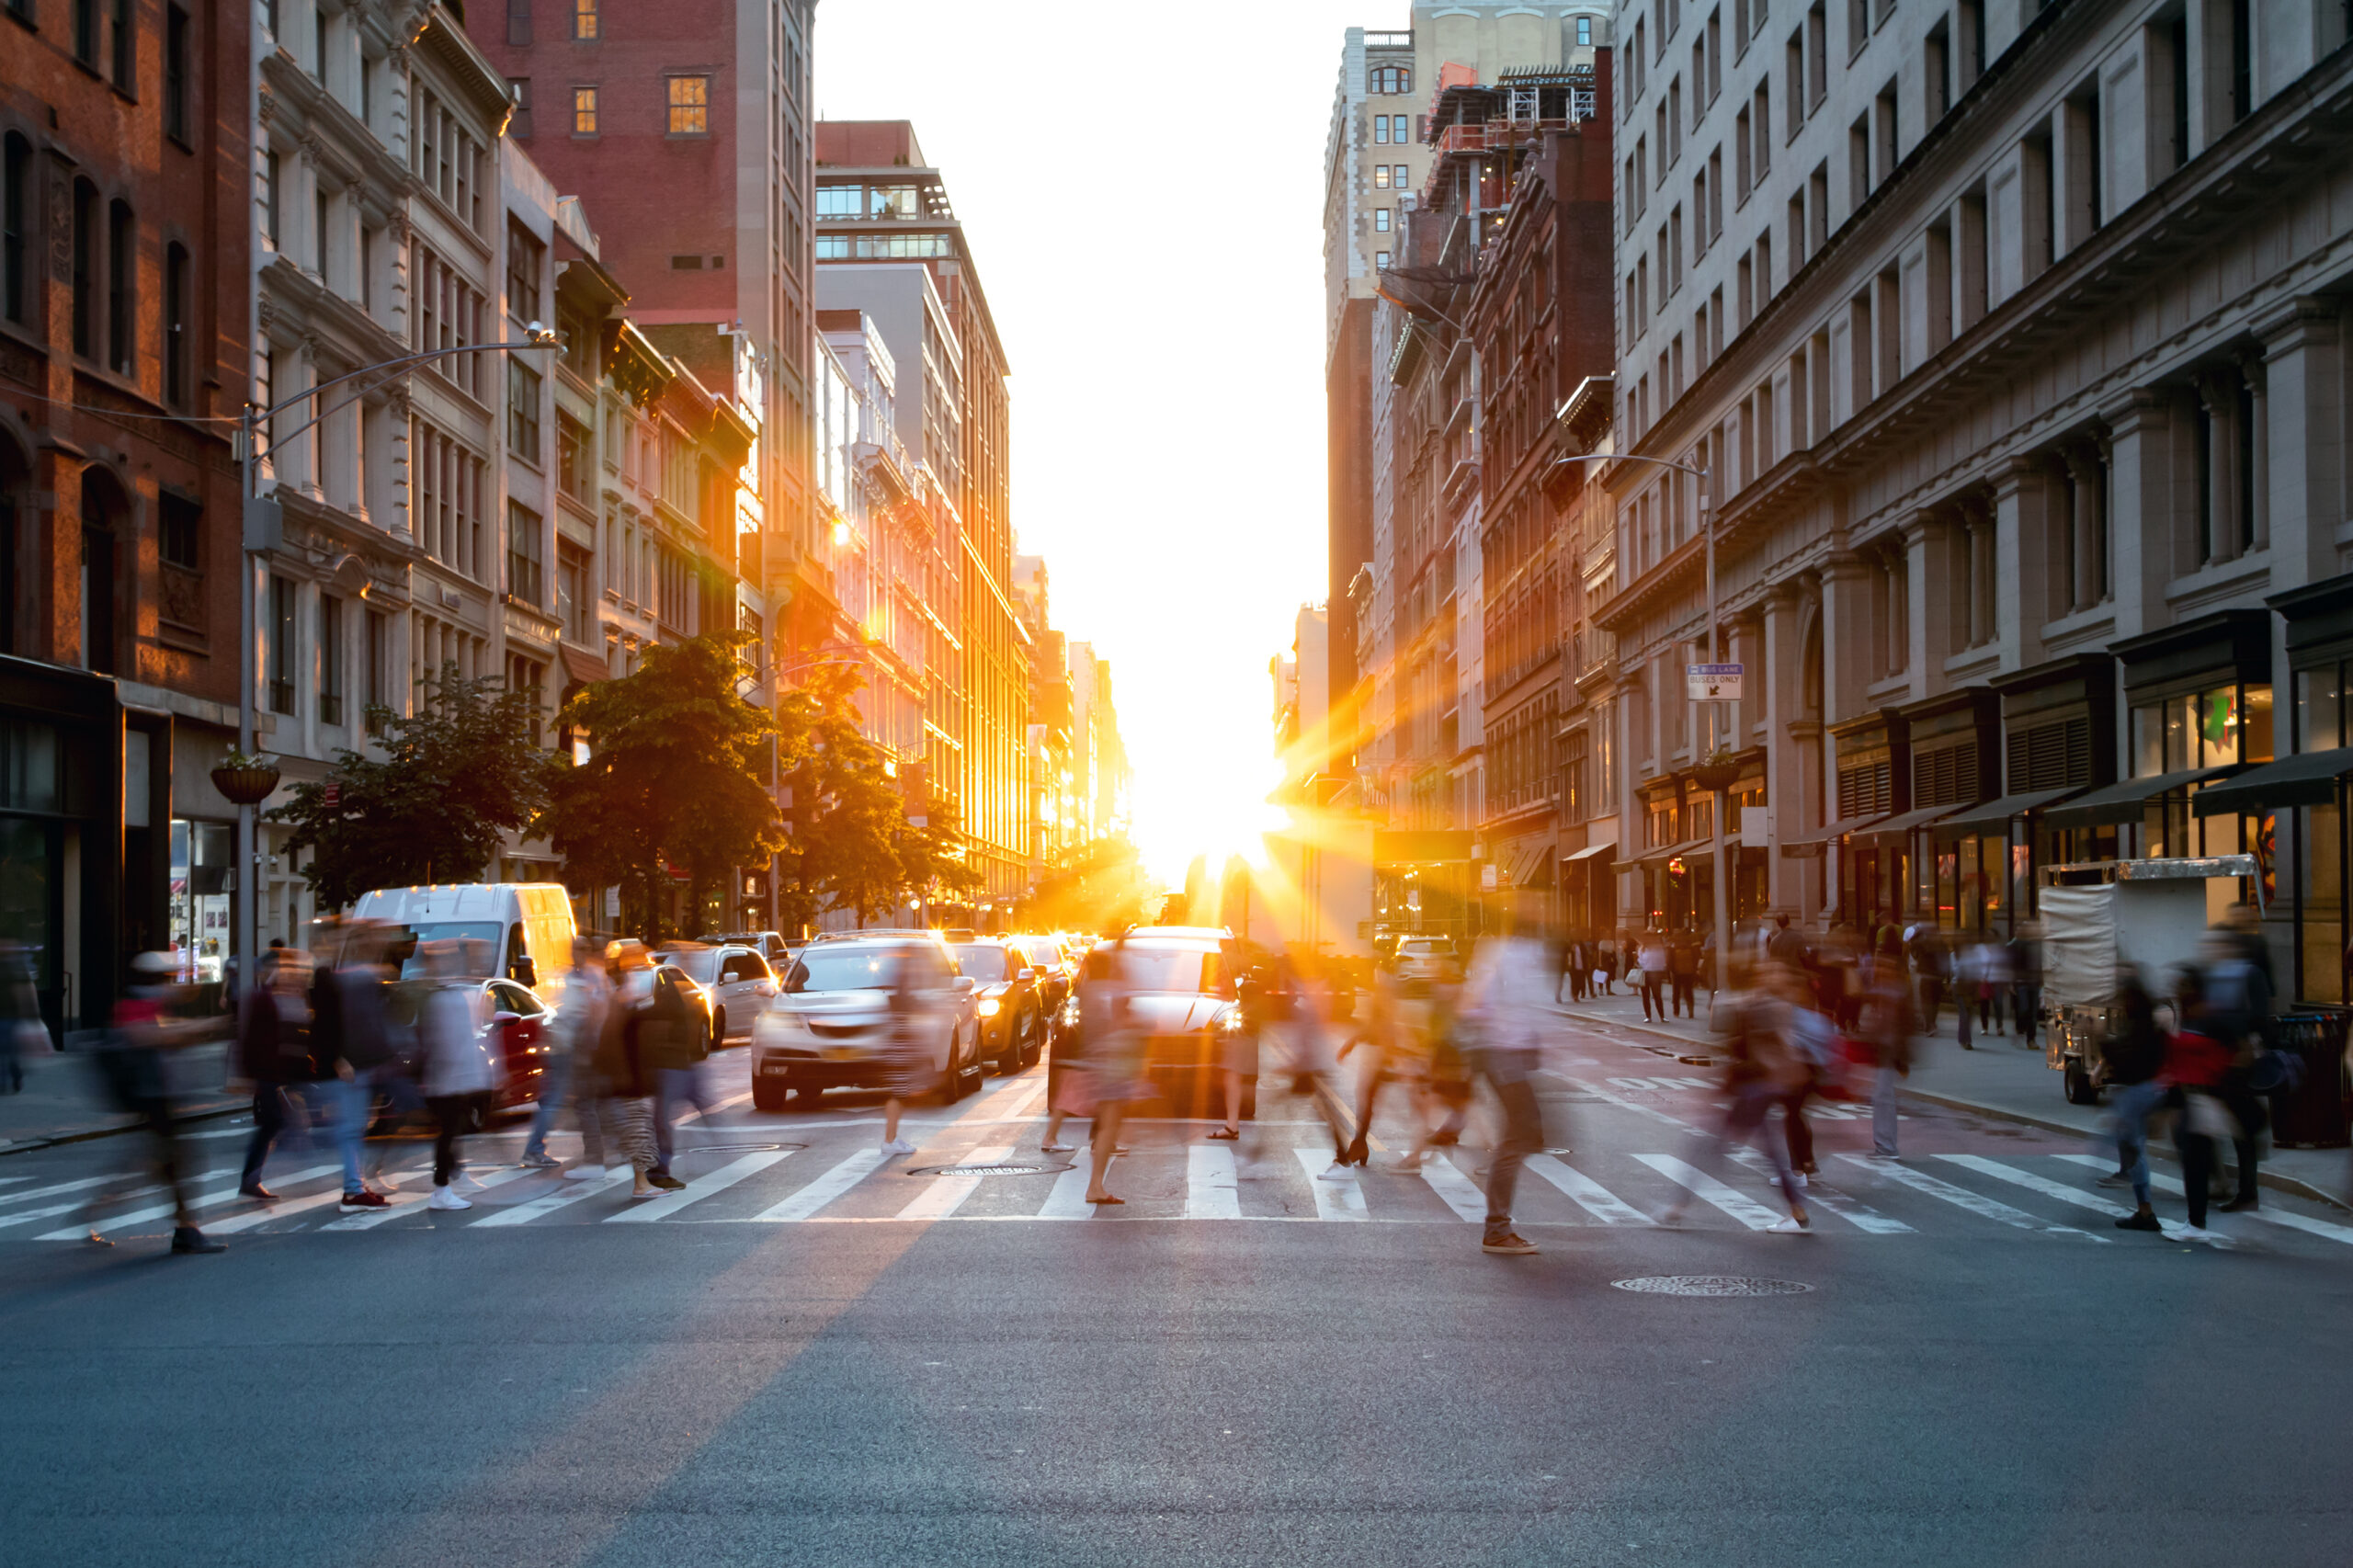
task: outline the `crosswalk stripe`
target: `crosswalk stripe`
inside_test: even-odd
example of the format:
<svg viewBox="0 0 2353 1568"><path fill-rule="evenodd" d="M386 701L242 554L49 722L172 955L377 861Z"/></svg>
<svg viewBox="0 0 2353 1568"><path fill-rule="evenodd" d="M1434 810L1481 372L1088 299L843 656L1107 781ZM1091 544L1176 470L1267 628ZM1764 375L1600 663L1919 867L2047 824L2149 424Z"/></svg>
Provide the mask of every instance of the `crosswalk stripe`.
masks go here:
<svg viewBox="0 0 2353 1568"><path fill-rule="evenodd" d="M82 1201L70 1201L65 1203L43 1207L0 1221L0 1230L63 1214L70 1214L85 1206ZM123 1199L143 1197L165 1189L159 1186L150 1186L119 1195Z"/></svg>
<svg viewBox="0 0 2353 1568"><path fill-rule="evenodd" d="M754 1152L689 1182L686 1189L640 1203L607 1217L604 1222L648 1222L662 1220L698 1201L713 1195L780 1161L796 1151L786 1149Z"/></svg>
<svg viewBox="0 0 2353 1568"><path fill-rule="evenodd" d="M234 1233L257 1227L271 1221L310 1211L326 1206L339 1204L343 1195L342 1186L338 1183L323 1192L289 1199L210 1224L207 1228L210 1233Z"/></svg>
<svg viewBox="0 0 2353 1568"><path fill-rule="evenodd" d="M1763 1231L1779 1222L1785 1217L1672 1155L1643 1153L1634 1157L1751 1229Z"/></svg>
<svg viewBox="0 0 2353 1568"><path fill-rule="evenodd" d="M1203 1142L1188 1146L1188 1184L1184 1215L1188 1219L1241 1219L1237 1172L1232 1146L1224 1142Z"/></svg>
<svg viewBox="0 0 2353 1568"><path fill-rule="evenodd" d="M1080 1150L1072 1167L1058 1176L1036 1218L1042 1220L1083 1220L1092 1217L1094 1208L1084 1200L1090 1176L1087 1151Z"/></svg>
<svg viewBox="0 0 2353 1568"><path fill-rule="evenodd" d="M2070 1227L2047 1224L2038 1218L2000 1201L1889 1161L1874 1164L1856 1155L1841 1153L1837 1158L1981 1216L2019 1229L2074 1235L2106 1245L2111 1239Z"/></svg>
<svg viewBox="0 0 2353 1568"><path fill-rule="evenodd" d="M416 1188L385 1193L387 1207L356 1210L319 1227L321 1231L346 1232L370 1229L411 1212L429 1196L429 1185ZM495 1168L475 1179L479 1189L484 1190L541 1173L528 1167ZM417 1169L404 1174L421 1179L430 1172Z"/></svg>
<svg viewBox="0 0 2353 1568"><path fill-rule="evenodd" d="M112 1216L87 1227L73 1226L41 1234L34 1240L47 1242L68 1242L85 1240L92 1229L101 1233L176 1215L176 1205L166 1203ZM233 1177L223 1185L192 1196L188 1206L193 1211L237 1200L240 1177ZM286 1175L277 1178L289 1185L341 1170L339 1163L329 1163Z"/></svg>
<svg viewBox="0 0 2353 1568"><path fill-rule="evenodd" d="M1559 1190L1601 1222L1611 1225L1648 1225L1654 1222L1649 1217L1620 1199L1595 1181L1551 1154L1538 1153L1527 1157L1526 1169Z"/></svg>
<svg viewBox="0 0 2353 1568"><path fill-rule="evenodd" d="M1488 1210L1484 1192L1441 1153L1433 1151L1426 1156L1419 1173L1425 1182L1461 1221L1483 1222Z"/></svg>
<svg viewBox="0 0 2353 1568"><path fill-rule="evenodd" d="M983 1178L976 1175L941 1176L936 1176L897 1213L896 1219L910 1221L949 1219L979 1187ZM1011 1144L996 1144L973 1149L958 1160L957 1164L993 1165L1007 1159L1014 1150Z"/></svg>
<svg viewBox="0 0 2353 1568"><path fill-rule="evenodd" d="M1332 1180L1321 1179L1324 1172L1332 1168L1328 1154L1320 1147L1300 1147L1292 1151L1308 1177L1308 1186L1314 1201L1318 1221L1359 1221L1370 1220L1363 1191L1353 1169L1343 1167L1345 1175Z"/></svg>
<svg viewBox="0 0 2353 1568"><path fill-rule="evenodd" d="M473 1227L508 1227L523 1225L587 1198L634 1179L632 1166L610 1167L603 1177L563 1182L560 1189L465 1222Z"/></svg>
<svg viewBox="0 0 2353 1568"><path fill-rule="evenodd" d="M808 1220L821 1209L848 1190L888 1157L880 1147L870 1147L859 1150L779 1203L753 1218L765 1222L791 1222Z"/></svg>
<svg viewBox="0 0 2353 1568"><path fill-rule="evenodd" d="M34 1179L34 1177L28 1176L0 1177L0 1187L9 1186Z"/></svg>
<svg viewBox="0 0 2353 1568"><path fill-rule="evenodd" d="M2251 1218L2262 1222L2297 1230L2346 1244L2353 1244L2353 1228L2266 1206L2247 1212ZM2186 1190L2179 1178L2153 1172L2150 1180L2153 1187L2174 1196L2182 1196ZM2103 1170L2113 1168L2113 1159L2092 1155L2070 1154L2060 1157L2072 1163Z"/></svg>
<svg viewBox="0 0 2353 1568"><path fill-rule="evenodd" d="M2097 1198L2074 1187L1984 1156L1949 1153L1937 1156L1942 1160L2061 1201L2112 1216L2117 1212L2117 1205L2111 1200Z"/></svg>
<svg viewBox="0 0 2353 1568"><path fill-rule="evenodd" d="M1836 1189L1810 1177L1803 1199L1809 1208L1818 1208L1871 1234L1915 1233L1914 1227L1887 1216ZM1752 1148L1743 1148L1733 1151L1733 1158L1752 1171L1763 1176L1774 1173L1770 1161Z"/></svg>
<svg viewBox="0 0 2353 1568"><path fill-rule="evenodd" d="M138 1180L138 1173L122 1172L63 1182L0 1197L0 1205L12 1204L69 1192L80 1191L115 1180Z"/></svg>

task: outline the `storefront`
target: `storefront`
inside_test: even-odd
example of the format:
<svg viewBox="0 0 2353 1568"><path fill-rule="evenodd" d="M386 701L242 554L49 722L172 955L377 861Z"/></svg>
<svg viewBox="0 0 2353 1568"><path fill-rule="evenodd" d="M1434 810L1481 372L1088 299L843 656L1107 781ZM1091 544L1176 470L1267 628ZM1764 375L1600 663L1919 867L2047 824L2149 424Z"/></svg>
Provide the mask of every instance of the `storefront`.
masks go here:
<svg viewBox="0 0 2353 1568"><path fill-rule="evenodd" d="M1887 708L1829 725L1836 751L1835 821L1821 837L1831 856L1836 919L1847 925L1868 928L1893 902L1901 883L1893 879L1896 867L1879 842L1865 835L1864 830L1880 826L1911 809L1911 758L1909 723L1902 711Z"/></svg>

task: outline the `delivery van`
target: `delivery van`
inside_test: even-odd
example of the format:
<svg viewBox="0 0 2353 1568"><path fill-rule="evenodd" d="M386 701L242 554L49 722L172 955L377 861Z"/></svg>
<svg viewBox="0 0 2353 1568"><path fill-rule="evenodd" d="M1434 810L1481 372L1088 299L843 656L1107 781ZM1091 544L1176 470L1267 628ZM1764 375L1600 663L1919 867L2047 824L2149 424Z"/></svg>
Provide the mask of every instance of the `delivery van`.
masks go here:
<svg viewBox="0 0 2353 1568"><path fill-rule="evenodd" d="M551 1005L572 963L576 927L568 892L561 884L450 884L374 890L361 896L353 916L404 927L419 942L455 938L466 944L462 962L465 974L508 980L530 989ZM404 977L419 972L412 955L403 963Z"/></svg>

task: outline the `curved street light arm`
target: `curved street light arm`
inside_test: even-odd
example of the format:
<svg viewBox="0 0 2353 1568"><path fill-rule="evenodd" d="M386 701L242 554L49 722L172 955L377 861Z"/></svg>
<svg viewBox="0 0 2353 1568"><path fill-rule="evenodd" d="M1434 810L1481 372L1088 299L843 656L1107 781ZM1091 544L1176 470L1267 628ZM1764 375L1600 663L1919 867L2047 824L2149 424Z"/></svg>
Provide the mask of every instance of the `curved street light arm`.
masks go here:
<svg viewBox="0 0 2353 1568"><path fill-rule="evenodd" d="M368 365L309 388L267 409L248 407L245 415L250 448L254 432L262 422L315 398L325 392L363 376L388 370L404 370L423 362L465 353L544 349L557 347L552 332L541 328L529 335L525 341L476 344L430 351ZM389 376L329 408L323 409L289 432L272 434L272 446L293 440L326 418L397 380L399 376Z"/></svg>

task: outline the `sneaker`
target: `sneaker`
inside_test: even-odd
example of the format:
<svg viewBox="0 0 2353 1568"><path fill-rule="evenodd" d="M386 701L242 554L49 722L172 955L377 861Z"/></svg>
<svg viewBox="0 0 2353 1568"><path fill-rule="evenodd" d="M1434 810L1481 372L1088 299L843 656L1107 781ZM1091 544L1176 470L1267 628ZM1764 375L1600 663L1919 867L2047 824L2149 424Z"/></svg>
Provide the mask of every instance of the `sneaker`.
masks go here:
<svg viewBox="0 0 2353 1568"><path fill-rule="evenodd" d="M1523 1256L1535 1254L1540 1250L1532 1244L1507 1229L1498 1232L1489 1232L1483 1240L1482 1248L1484 1253L1506 1256Z"/></svg>
<svg viewBox="0 0 2353 1568"><path fill-rule="evenodd" d="M340 1206L346 1208L382 1208L388 1206L388 1200L383 1195L370 1190L364 1189L355 1192L345 1192L340 1200Z"/></svg>
<svg viewBox="0 0 2353 1568"><path fill-rule="evenodd" d="M2163 1233L2162 1224L2153 1213L2136 1212L2117 1219L2114 1222L2115 1227L2120 1230Z"/></svg>
<svg viewBox="0 0 2353 1568"><path fill-rule="evenodd" d="M1042 1142L1040 1146L1041 1153L1067 1153L1074 1152L1074 1146L1065 1143L1056 1142Z"/></svg>
<svg viewBox="0 0 2353 1568"><path fill-rule="evenodd" d="M915 1146L904 1139L894 1139L885 1142L881 1146L883 1153L892 1156L900 1156L910 1155L915 1153Z"/></svg>
<svg viewBox="0 0 2353 1568"><path fill-rule="evenodd" d="M523 1168L542 1169L552 1169L561 1166L561 1162L541 1152L526 1152L517 1162Z"/></svg>
<svg viewBox="0 0 2353 1568"><path fill-rule="evenodd" d="M426 1205L429 1209L437 1210L461 1210L470 1209L472 1205L469 1200L460 1197L449 1187L436 1187Z"/></svg>
<svg viewBox="0 0 2353 1568"><path fill-rule="evenodd" d="M1337 1182L1354 1179L1350 1166L1336 1161L1334 1165L1318 1174L1318 1180Z"/></svg>
<svg viewBox="0 0 2353 1568"><path fill-rule="evenodd" d="M682 1190L687 1187L686 1183L666 1173L661 1172L650 1173L647 1179L655 1187L664 1191L674 1191Z"/></svg>
<svg viewBox="0 0 2353 1568"><path fill-rule="evenodd" d="M2127 1187L2131 1184L2130 1176L2121 1173L2109 1173L2097 1179L2096 1186L2104 1188L2116 1189Z"/></svg>
<svg viewBox="0 0 2353 1568"><path fill-rule="evenodd" d="M1810 1229L1810 1220L1793 1215L1768 1227L1768 1233L1787 1234L1796 1234L1806 1233Z"/></svg>
<svg viewBox="0 0 2353 1568"><path fill-rule="evenodd" d="M182 1226L175 1229L170 1250L176 1254L215 1254L226 1251L226 1244L203 1234L199 1229L192 1226Z"/></svg>
<svg viewBox="0 0 2353 1568"><path fill-rule="evenodd" d="M602 1165L581 1165L563 1171L563 1179L578 1181L603 1179L608 1173Z"/></svg>

